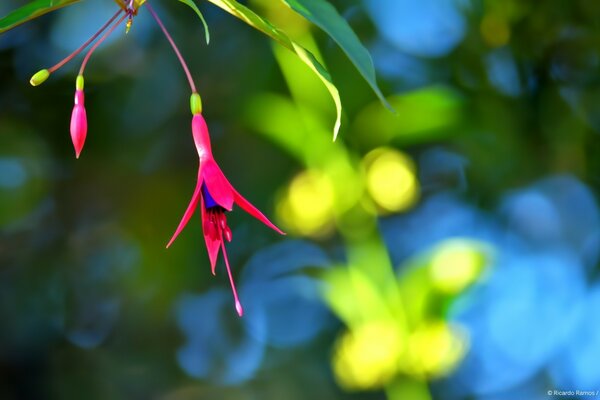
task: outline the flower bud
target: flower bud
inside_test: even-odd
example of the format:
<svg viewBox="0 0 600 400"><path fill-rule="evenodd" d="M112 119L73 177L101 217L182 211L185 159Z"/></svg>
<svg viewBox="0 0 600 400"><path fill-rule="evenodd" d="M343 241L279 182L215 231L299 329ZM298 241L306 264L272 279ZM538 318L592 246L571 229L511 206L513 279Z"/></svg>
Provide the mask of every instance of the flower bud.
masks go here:
<svg viewBox="0 0 600 400"><path fill-rule="evenodd" d="M87 133L87 122L86 111L84 105L84 95L83 90L77 89L75 95L75 102L71 117L70 130L72 142L76 153L76 158L80 158L79 157L84 145Z"/></svg>
<svg viewBox="0 0 600 400"><path fill-rule="evenodd" d="M47 69L42 69L33 75L30 80L30 84L33 86L37 86L41 84L49 77L50 73Z"/></svg>

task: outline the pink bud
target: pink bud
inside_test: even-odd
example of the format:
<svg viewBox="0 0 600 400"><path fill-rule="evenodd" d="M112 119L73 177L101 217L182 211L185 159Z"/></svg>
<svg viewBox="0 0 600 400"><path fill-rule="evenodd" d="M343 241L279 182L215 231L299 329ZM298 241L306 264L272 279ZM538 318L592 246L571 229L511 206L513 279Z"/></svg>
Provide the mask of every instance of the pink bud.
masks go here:
<svg viewBox="0 0 600 400"><path fill-rule="evenodd" d="M75 149L76 158L80 158L79 157L84 145L87 133L87 122L86 111L84 105L84 95L83 90L76 90L75 97L75 104L72 113L70 127L71 138Z"/></svg>

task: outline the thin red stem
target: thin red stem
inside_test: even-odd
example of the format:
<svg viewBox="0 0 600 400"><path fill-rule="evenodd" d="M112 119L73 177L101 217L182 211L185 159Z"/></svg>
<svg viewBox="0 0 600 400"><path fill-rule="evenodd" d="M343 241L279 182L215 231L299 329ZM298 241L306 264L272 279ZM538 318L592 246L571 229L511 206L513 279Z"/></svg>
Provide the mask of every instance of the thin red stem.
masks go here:
<svg viewBox="0 0 600 400"><path fill-rule="evenodd" d="M123 10L120 9L91 37L82 45L76 50L67 57L55 65L48 69L49 73L53 73L71 60L81 52L105 30L117 17Z"/></svg>
<svg viewBox="0 0 600 400"><path fill-rule="evenodd" d="M178 48L170 35L160 19L148 1L144 3L147 8L160 27L167 39L171 45L179 60L186 75L191 89L193 93L196 93L196 87L189 69Z"/></svg>
<svg viewBox="0 0 600 400"><path fill-rule="evenodd" d="M88 61L92 54L101 43L120 25L127 16L127 14L125 14L97 41L90 49L86 54L79 71L79 75L83 75L84 70Z"/></svg>
<svg viewBox="0 0 600 400"><path fill-rule="evenodd" d="M224 240L221 234L221 245L223 253L224 259L232 290L235 302L236 311L240 317L243 315L243 309L240 301L239 300L235 285L230 268L229 262L226 250Z"/></svg>

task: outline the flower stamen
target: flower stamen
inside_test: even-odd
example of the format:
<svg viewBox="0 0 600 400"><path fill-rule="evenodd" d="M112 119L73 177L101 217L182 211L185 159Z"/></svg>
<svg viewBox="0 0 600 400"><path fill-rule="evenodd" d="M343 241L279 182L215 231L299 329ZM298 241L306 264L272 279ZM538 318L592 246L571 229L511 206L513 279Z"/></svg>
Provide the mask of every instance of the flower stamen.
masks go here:
<svg viewBox="0 0 600 400"><path fill-rule="evenodd" d="M231 271L224 241L223 241L221 237L221 245L228 275L232 290L235 302L235 307L237 312L240 317L243 316L243 309L240 301L239 300L234 281L232 275Z"/></svg>

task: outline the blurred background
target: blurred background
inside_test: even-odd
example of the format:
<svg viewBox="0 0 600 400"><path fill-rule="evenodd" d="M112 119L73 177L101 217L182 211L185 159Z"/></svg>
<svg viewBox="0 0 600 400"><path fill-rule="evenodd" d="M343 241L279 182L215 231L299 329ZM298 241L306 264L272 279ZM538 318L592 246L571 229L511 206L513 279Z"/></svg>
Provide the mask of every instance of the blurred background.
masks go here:
<svg viewBox="0 0 600 400"><path fill-rule="evenodd" d="M198 159L191 138L187 82L167 42L143 7L127 36L121 28L94 54L86 70L87 143L80 159L75 159L68 129L80 56L35 89L27 82L34 71L53 65L79 46L115 12L116 4L107 0L87 0L30 22L0 36L0 399L287 399L372 399L411 400L600 398L600 287L598 280L600 229L598 198L600 183L600 2L589 0L394 0L332 1L373 55L380 83L398 114L382 106L336 44L278 2L266 0L245 1L314 52L329 68L342 96L344 115L339 140L331 142L335 108L319 80L289 51L207 2L198 2L211 28L211 44L206 47L200 22L190 9L175 1L152 1L192 68L201 95L217 161L235 187L289 234L282 238L237 208L228 216L234 239L227 247L246 315L238 319L221 259L212 277L197 213L170 250L164 248L185 209L195 186ZM25 3L18 0L1 1L0 16Z"/></svg>

